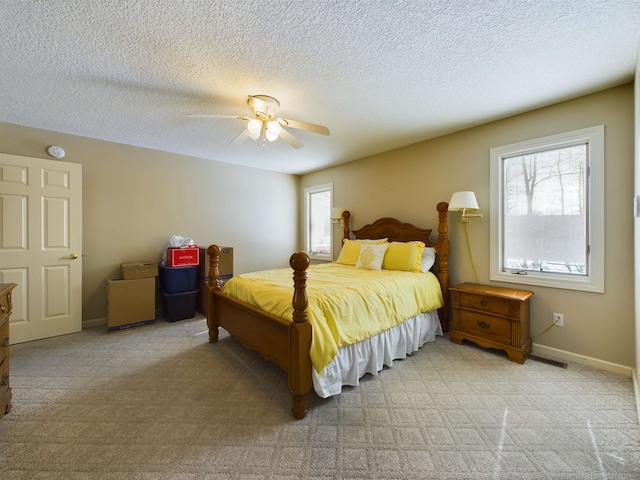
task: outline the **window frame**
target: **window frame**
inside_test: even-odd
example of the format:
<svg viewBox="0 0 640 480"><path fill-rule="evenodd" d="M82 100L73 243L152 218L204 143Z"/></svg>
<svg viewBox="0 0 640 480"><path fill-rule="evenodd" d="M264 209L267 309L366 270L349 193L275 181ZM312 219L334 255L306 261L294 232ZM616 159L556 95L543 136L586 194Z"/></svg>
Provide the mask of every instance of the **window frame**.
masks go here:
<svg viewBox="0 0 640 480"><path fill-rule="evenodd" d="M317 185L304 188L304 231L303 240L304 244L303 249L309 255L310 259L320 261L333 261L333 230L331 222L331 210L333 203L333 183L324 183L326 184ZM320 255L311 253L310 243L311 237L310 233L311 229L310 206L310 196L315 193L319 193L328 191L330 196L328 218L330 227L329 228L330 246L328 254L322 254Z"/></svg>
<svg viewBox="0 0 640 480"><path fill-rule="evenodd" d="M600 293L604 293L605 240L604 151L604 125L591 127L502 146L490 148L490 218L494 221L490 221L490 280L494 281ZM550 272L539 272L527 271L525 275L503 270L503 260L504 164L503 159L550 149L558 148L583 142L587 142L587 169L586 206L587 210L586 233L588 239L587 262L587 275L581 276Z"/></svg>

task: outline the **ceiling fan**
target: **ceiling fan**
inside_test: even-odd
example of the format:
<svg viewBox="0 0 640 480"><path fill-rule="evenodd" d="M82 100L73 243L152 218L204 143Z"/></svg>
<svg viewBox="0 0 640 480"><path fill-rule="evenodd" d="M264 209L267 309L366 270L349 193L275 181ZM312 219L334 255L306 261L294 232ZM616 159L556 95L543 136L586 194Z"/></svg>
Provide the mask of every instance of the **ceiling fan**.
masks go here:
<svg viewBox="0 0 640 480"><path fill-rule="evenodd" d="M248 138L255 140L262 137L264 147L266 141L273 142L280 138L294 148L300 148L304 145L283 127L288 127L325 135L330 135L329 129L324 126L279 117L274 118L280 107L279 101L269 95L249 95L246 103L253 114L253 118L246 116L221 115L209 114L187 114L191 117L208 118L232 118L248 122L246 128L231 143L232 145L240 143Z"/></svg>

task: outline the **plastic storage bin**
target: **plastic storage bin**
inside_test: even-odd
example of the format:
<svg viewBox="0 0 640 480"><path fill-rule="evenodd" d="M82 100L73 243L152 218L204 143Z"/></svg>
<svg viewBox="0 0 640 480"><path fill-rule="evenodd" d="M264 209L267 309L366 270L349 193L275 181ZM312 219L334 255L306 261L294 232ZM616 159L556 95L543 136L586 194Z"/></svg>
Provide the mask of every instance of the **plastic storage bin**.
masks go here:
<svg viewBox="0 0 640 480"><path fill-rule="evenodd" d="M163 265L159 265L159 273L161 290L165 293L171 294L189 292L197 289L197 282L198 266L171 267Z"/></svg>
<svg viewBox="0 0 640 480"><path fill-rule="evenodd" d="M169 322L174 322L180 320L194 318L196 309L196 302L197 290L188 292L169 294L162 291L163 308L165 320Z"/></svg>

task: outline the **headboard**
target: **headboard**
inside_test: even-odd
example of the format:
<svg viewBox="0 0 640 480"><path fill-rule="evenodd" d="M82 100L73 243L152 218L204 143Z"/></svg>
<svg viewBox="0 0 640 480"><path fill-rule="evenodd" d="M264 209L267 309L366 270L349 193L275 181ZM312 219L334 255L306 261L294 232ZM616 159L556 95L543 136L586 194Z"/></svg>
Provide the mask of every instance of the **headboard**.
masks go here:
<svg viewBox="0 0 640 480"><path fill-rule="evenodd" d="M387 238L391 241L403 242L414 241L423 241L425 245L434 247L437 255L437 260L434 266L435 273L440 284L444 300L444 307L438 311L444 332L448 331L449 317L449 298L448 291L449 287L448 258L450 250L450 245L448 237L448 202L439 202L436 208L438 212L438 235L435 243L429 239L433 229L423 229L390 217L381 218L359 229L350 230L349 223L350 211L343 211L344 227L344 239L349 239L352 233L356 239L374 239Z"/></svg>

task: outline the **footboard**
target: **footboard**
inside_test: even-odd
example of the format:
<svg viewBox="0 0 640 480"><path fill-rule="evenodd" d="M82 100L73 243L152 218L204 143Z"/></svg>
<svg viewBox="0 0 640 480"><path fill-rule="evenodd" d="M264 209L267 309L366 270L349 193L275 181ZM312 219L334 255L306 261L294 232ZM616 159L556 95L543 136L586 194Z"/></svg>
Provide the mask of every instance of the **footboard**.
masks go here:
<svg viewBox="0 0 640 480"><path fill-rule="evenodd" d="M207 252L210 258L210 266L208 290L207 319L210 342L218 342L218 329L222 327L239 340L245 348L259 352L265 359L273 362L288 374L289 387L292 394L293 412L294 418L303 418L307 415L308 394L312 386L311 370L312 366L309 353L312 333L306 310L308 303L306 292L306 270L310 264L309 257L303 252L296 252L291 256L290 263L293 270L294 294L292 303L293 309L293 321L291 322L223 294L220 290L219 273L219 262L220 248L216 245L211 245Z"/></svg>

